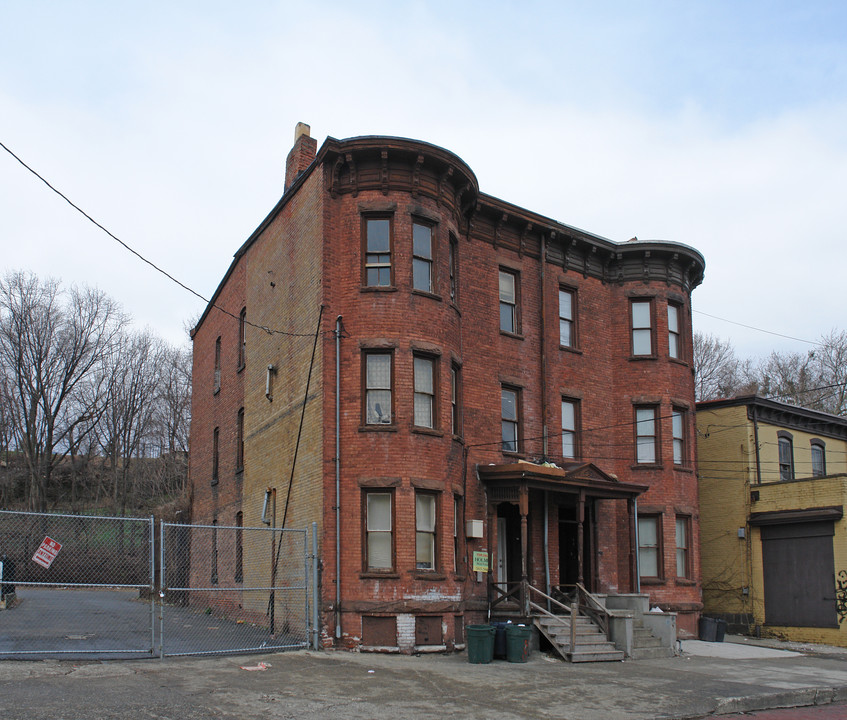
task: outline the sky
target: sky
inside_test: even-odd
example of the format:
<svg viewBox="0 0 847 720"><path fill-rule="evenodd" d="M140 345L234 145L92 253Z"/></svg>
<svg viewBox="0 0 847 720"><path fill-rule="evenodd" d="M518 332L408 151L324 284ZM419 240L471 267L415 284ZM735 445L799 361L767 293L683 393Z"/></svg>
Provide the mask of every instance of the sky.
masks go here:
<svg viewBox="0 0 847 720"><path fill-rule="evenodd" d="M698 249L706 259L705 282L693 292L694 329L732 342L739 357L762 358L772 351L805 353L831 329L844 329L847 200L847 4L839 0L576 2L365 1L357 2L190 1L23 3L0 0L0 142L121 240L204 297L211 297L236 251L282 195L285 162L298 120L307 123L320 146L327 136L392 135L424 140L453 151L473 169L483 192L611 240L673 240ZM140 330L147 328L175 344L187 341L185 328L202 313L205 303L155 271L78 213L0 147L0 271L24 270L72 284L94 285L118 300Z"/></svg>

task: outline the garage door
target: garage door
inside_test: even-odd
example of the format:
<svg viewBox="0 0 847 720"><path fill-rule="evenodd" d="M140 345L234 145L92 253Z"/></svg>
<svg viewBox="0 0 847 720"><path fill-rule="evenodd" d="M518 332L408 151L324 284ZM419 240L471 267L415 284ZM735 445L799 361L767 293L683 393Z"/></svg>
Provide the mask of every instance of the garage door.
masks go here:
<svg viewBox="0 0 847 720"><path fill-rule="evenodd" d="M833 548L834 523L829 521L818 521L773 525L762 525L761 530L764 574L765 622L770 625L809 627L837 627Z"/></svg>

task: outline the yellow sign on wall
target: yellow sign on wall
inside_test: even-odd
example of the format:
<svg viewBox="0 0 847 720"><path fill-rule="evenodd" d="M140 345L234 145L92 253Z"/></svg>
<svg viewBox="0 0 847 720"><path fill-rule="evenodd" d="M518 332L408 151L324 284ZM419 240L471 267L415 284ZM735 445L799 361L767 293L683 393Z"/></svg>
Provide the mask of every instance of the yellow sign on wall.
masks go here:
<svg viewBox="0 0 847 720"><path fill-rule="evenodd" d="M473 572L489 572L489 556L487 551L474 551L473 556Z"/></svg>

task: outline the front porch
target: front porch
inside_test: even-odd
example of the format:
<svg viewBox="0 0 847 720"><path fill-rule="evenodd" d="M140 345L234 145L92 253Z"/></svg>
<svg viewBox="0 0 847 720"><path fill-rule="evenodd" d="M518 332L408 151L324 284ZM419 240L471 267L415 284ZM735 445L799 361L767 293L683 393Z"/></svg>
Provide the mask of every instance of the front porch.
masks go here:
<svg viewBox="0 0 847 720"><path fill-rule="evenodd" d="M675 613L661 613L661 619L648 612L648 596L639 594L636 532L637 520L636 497L647 490L646 486L624 483L589 463L572 462L557 466L521 462L507 465L478 466L478 476L487 489L488 552L492 561L488 589L489 617L493 620L518 620L534 626L560 656L571 662L621 660L625 657L646 657L652 652L673 656L676 639Z"/></svg>

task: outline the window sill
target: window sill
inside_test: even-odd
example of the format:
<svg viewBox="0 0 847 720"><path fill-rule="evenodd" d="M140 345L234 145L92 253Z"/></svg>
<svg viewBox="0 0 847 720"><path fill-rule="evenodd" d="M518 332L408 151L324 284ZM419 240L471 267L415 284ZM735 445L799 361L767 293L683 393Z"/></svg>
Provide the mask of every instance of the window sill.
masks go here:
<svg viewBox="0 0 847 720"><path fill-rule="evenodd" d="M578 355L582 355L583 351L577 347L560 345L559 347L560 351L572 353Z"/></svg>
<svg viewBox="0 0 847 720"><path fill-rule="evenodd" d="M453 433L451 437L453 441L462 445L466 444L464 442L463 436L454 434Z"/></svg>
<svg viewBox="0 0 847 720"><path fill-rule="evenodd" d="M663 464L652 463L637 463L630 466L632 470L663 470Z"/></svg>
<svg viewBox="0 0 847 720"><path fill-rule="evenodd" d="M366 424L364 425L360 425L358 429L359 432L397 432L399 427L395 424Z"/></svg>
<svg viewBox="0 0 847 720"><path fill-rule="evenodd" d="M383 292L397 292L398 287L392 285L388 286L360 286L360 292L366 293L370 292L374 292L378 293Z"/></svg>
<svg viewBox="0 0 847 720"><path fill-rule="evenodd" d="M628 359L631 361L654 361L658 360L658 356L650 354L652 355L631 355Z"/></svg>
<svg viewBox="0 0 847 720"><path fill-rule="evenodd" d="M436 571L416 570L412 573L414 580L442 581L446 580L446 575Z"/></svg>
<svg viewBox="0 0 847 720"><path fill-rule="evenodd" d="M440 302L443 300L442 296L431 292L413 288L412 290L412 294L432 299Z"/></svg>
<svg viewBox="0 0 847 720"><path fill-rule="evenodd" d="M676 586L696 586L697 582L688 578L676 578Z"/></svg>
<svg viewBox="0 0 847 720"><path fill-rule="evenodd" d="M665 579L661 578L646 578L642 577L640 580L640 585L662 585L666 584Z"/></svg>
<svg viewBox="0 0 847 720"><path fill-rule="evenodd" d="M412 426L411 431L412 433L431 436L436 437L443 437L444 433L440 430L418 426Z"/></svg>
<svg viewBox="0 0 847 720"><path fill-rule="evenodd" d="M399 579L400 575L393 570L384 572L372 571L362 572L358 575L360 579Z"/></svg>
<svg viewBox="0 0 847 720"><path fill-rule="evenodd" d="M674 471L688 474L692 474L694 471L691 466L682 465L678 465L674 464Z"/></svg>
<svg viewBox="0 0 847 720"><path fill-rule="evenodd" d="M506 331L500 328L500 336L510 337L519 340L524 340L524 336L522 334Z"/></svg>
<svg viewBox="0 0 847 720"><path fill-rule="evenodd" d="M668 357L669 362L682 366L687 367L689 366L689 363L685 360L680 358Z"/></svg>
<svg viewBox="0 0 847 720"><path fill-rule="evenodd" d="M525 453L521 452L502 451L503 456L507 458L512 458L519 459L525 457Z"/></svg>

